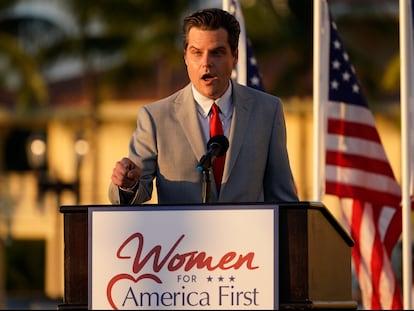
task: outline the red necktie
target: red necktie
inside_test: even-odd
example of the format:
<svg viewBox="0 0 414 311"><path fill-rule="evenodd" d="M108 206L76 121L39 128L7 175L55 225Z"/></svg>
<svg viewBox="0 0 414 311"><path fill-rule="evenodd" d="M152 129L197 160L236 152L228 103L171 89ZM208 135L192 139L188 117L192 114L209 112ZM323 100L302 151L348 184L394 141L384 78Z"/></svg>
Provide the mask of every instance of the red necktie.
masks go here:
<svg viewBox="0 0 414 311"><path fill-rule="evenodd" d="M218 135L224 135L224 133L222 125L219 114L219 108L214 102L211 109L212 113L210 121L210 138L215 136ZM225 160L225 156L220 156L222 157L217 157L213 163L212 167L218 193L220 190L221 182L223 173Z"/></svg>

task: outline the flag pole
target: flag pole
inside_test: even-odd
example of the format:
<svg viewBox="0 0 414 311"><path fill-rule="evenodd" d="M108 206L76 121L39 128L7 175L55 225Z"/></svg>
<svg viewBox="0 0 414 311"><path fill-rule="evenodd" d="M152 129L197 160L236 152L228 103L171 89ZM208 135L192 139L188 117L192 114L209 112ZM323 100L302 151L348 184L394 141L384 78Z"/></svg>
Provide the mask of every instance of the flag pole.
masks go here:
<svg viewBox="0 0 414 311"><path fill-rule="evenodd" d="M313 0L314 5L313 44L313 140L314 144L313 157L313 196L312 200L317 201L321 201L324 187L322 183L324 169L323 165L325 158L323 151L324 147L325 115L324 111L328 100L328 91L327 86L328 74L327 63L322 60L330 56L327 54L329 50L329 38L326 38L329 25L326 25L327 4L325 0Z"/></svg>
<svg viewBox="0 0 414 311"><path fill-rule="evenodd" d="M321 0L313 0L313 21L313 72L313 139L314 143L313 158L313 201L321 201L320 172L320 154L321 146L320 141L321 133L320 110L321 102L320 81L321 71L320 67L321 59L320 61L321 53L320 42L321 20Z"/></svg>
<svg viewBox="0 0 414 311"><path fill-rule="evenodd" d="M412 26L413 28L411 6L408 0L400 0L399 4L400 34L400 83L401 115L402 173L402 230L402 246L403 286L403 301L404 309L408 310L411 309L412 273L412 258L411 221L410 177L411 172L410 159L409 119L410 115L408 107L413 98L410 91L410 71L412 63L409 52L412 48Z"/></svg>

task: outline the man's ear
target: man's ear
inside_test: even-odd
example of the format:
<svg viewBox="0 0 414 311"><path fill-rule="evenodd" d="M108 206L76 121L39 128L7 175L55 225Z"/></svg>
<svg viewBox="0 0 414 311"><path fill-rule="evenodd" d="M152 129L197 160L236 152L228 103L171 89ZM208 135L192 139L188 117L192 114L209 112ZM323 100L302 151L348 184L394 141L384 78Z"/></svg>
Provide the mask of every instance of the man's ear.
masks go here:
<svg viewBox="0 0 414 311"><path fill-rule="evenodd" d="M236 66L238 62L238 50L237 48L234 54L233 62L233 66Z"/></svg>
<svg viewBox="0 0 414 311"><path fill-rule="evenodd" d="M183 57L185 65L187 66L186 55L185 51L186 53L185 49L184 52Z"/></svg>

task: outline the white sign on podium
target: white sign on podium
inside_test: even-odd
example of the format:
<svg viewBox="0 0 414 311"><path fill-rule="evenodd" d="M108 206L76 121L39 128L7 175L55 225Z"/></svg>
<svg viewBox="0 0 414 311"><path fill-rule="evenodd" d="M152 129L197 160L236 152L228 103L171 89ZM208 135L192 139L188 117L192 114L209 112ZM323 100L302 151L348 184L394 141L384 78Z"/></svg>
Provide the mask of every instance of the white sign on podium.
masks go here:
<svg viewBox="0 0 414 311"><path fill-rule="evenodd" d="M157 309L191 309L196 310L217 309L260 309L264 310L278 309L278 205L209 205L173 206L143 205L141 206L122 206L111 208L97 206L89 209L89 242L88 309Z"/></svg>

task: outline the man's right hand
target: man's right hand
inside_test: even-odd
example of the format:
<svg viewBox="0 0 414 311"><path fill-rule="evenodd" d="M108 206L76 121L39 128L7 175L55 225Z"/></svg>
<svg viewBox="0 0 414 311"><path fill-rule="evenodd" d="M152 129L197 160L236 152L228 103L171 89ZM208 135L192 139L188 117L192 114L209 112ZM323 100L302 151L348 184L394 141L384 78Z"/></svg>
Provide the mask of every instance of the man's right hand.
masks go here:
<svg viewBox="0 0 414 311"><path fill-rule="evenodd" d="M142 171L135 163L128 158L123 158L119 161L117 161L113 170L111 178L113 184L124 189L128 189L132 188L137 185L141 177Z"/></svg>

